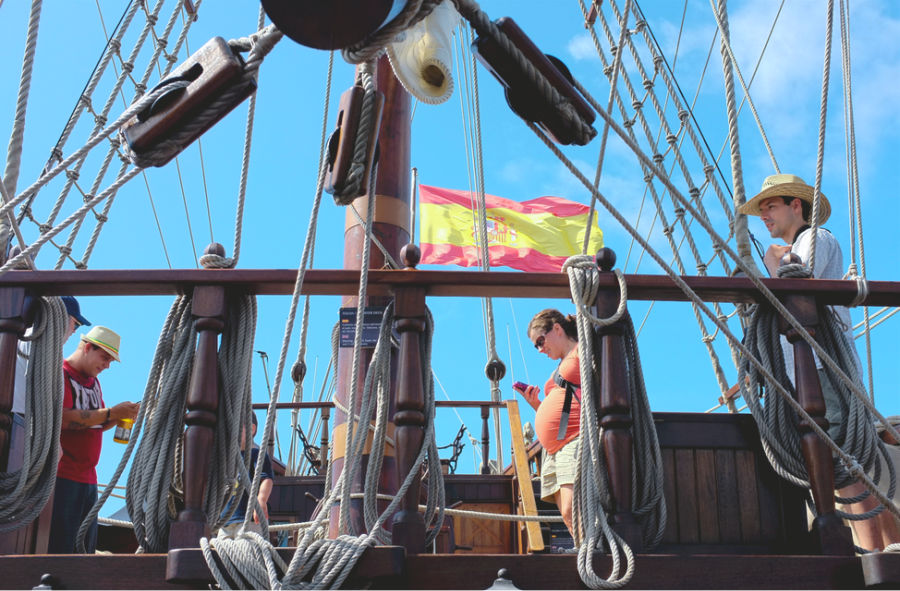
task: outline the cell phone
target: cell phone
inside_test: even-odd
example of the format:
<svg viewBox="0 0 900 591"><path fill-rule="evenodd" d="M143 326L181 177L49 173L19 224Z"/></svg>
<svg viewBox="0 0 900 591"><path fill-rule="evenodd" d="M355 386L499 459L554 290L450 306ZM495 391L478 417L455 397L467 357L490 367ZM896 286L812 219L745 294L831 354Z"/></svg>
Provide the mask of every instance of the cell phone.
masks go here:
<svg viewBox="0 0 900 591"><path fill-rule="evenodd" d="M519 391L523 392L528 388L528 384L525 383L520 381L516 381L513 385L513 388Z"/></svg>

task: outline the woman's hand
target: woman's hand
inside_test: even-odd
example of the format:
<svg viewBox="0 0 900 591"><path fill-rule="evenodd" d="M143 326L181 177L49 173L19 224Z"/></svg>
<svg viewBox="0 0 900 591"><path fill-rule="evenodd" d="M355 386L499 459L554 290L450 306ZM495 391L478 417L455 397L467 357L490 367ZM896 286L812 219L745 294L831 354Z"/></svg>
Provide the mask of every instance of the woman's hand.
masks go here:
<svg viewBox="0 0 900 591"><path fill-rule="evenodd" d="M522 395L532 408L537 410L540 404L539 398L540 388L537 386L529 385L525 385L525 389L513 388Z"/></svg>

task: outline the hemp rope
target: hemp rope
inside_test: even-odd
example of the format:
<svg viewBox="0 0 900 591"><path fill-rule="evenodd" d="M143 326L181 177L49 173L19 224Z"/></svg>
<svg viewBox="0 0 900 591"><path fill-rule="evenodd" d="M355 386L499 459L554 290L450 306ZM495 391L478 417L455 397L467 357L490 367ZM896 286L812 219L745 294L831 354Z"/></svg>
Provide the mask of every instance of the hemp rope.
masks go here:
<svg viewBox="0 0 900 591"><path fill-rule="evenodd" d="M5 193L14 194L20 171L21 158L24 142L24 135L28 102L30 92L31 80L39 30L41 12L42 8L42 0L33 0L28 23L25 48L12 130L7 150L7 157L2 179ZM0 261L3 261L8 243L10 230L16 223L12 217L8 220L0 216L0 254Z"/></svg>
<svg viewBox="0 0 900 591"><path fill-rule="evenodd" d="M631 402L634 440L632 498L633 511L641 524L645 544L651 548L659 543L665 530L666 513L663 485L662 459L643 378L633 325L626 311L627 293L623 275L616 269L616 275L620 285L620 302L613 316L605 319L595 317L588 309L596 300L599 289L599 271L591 256L581 255L568 258L564 266L569 277L572 296L576 306L579 337L580 373L582 388L581 422L582 430L573 501L573 527L579 547L578 570L583 582L593 588L618 588L628 583L634 571L634 557L629 546L609 528L606 513L611 507L602 436L599 426L598 392L594 390L600 352L594 350L595 327L605 327L621 321L624 329L626 376ZM607 579L599 577L593 569L592 556L594 548L602 550L604 541L609 546L614 568ZM619 576L619 551L626 557L626 572Z"/></svg>
<svg viewBox="0 0 900 591"><path fill-rule="evenodd" d="M18 470L0 473L0 532L8 532L21 528L23 523L29 523L43 510L55 485L59 451L59 432L61 427L63 410L61 402L64 390L64 376L62 366L62 346L68 326L68 314L60 298L42 296L32 332L27 339L31 341L30 357L25 376L25 421L24 453L22 466Z"/></svg>

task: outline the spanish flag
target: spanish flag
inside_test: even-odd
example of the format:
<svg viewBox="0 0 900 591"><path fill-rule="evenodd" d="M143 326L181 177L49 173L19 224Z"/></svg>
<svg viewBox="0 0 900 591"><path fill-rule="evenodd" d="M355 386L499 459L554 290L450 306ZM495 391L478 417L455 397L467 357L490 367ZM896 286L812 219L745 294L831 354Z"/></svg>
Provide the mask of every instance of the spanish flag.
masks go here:
<svg viewBox="0 0 900 591"><path fill-rule="evenodd" d="M505 266L529 272L559 272L567 257L581 253L589 210L588 206L557 197L544 196L521 203L486 194L489 261L491 266ZM476 196L470 192L419 185L421 262L425 264L454 264L462 266L479 266L481 262L480 252L476 245L477 236L476 225L477 219ZM593 254L603 246L603 237L595 214L587 253Z"/></svg>

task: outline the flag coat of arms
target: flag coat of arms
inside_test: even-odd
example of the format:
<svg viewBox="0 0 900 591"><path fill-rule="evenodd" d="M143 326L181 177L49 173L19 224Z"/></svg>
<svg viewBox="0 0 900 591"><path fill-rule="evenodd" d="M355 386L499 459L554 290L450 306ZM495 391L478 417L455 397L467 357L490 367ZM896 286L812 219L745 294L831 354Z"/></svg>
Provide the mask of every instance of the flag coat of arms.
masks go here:
<svg viewBox="0 0 900 591"><path fill-rule="evenodd" d="M529 272L559 272L567 257L581 253L589 210L588 206L557 197L547 196L521 202L485 194L489 260L491 266L505 266ZM481 266L481 255L478 247L476 195L470 192L419 185L420 231L421 264L454 264L462 266ZM603 245L603 238L595 213L587 252L594 255Z"/></svg>

